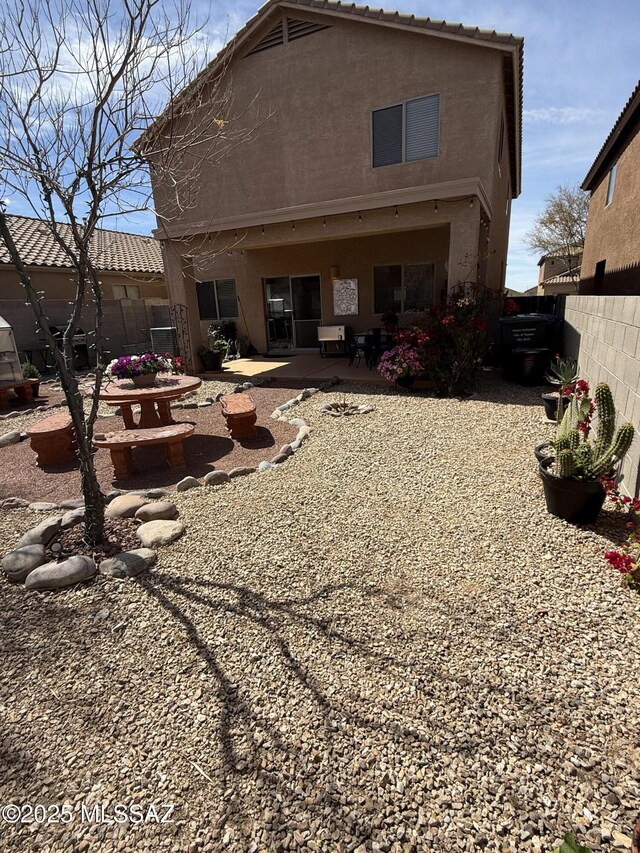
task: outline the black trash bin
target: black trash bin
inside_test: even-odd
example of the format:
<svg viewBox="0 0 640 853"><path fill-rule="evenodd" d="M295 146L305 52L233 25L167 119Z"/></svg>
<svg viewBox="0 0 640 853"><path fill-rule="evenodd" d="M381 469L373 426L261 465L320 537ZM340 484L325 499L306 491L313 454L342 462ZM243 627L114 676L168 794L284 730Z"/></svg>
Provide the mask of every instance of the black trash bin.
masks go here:
<svg viewBox="0 0 640 853"><path fill-rule="evenodd" d="M500 323L501 359L505 378L523 385L541 384L549 368L551 356L560 349L560 341L562 318L548 314L524 314L501 318Z"/></svg>

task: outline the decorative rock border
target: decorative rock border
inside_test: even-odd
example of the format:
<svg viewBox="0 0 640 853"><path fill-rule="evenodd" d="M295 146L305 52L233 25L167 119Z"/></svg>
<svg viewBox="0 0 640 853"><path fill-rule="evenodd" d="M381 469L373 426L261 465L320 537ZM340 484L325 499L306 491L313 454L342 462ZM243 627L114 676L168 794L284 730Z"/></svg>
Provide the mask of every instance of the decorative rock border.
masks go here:
<svg viewBox="0 0 640 853"><path fill-rule="evenodd" d="M185 526L178 520L179 510L173 502L163 499L172 493L167 489L157 488L148 490L112 490L105 495L107 517L137 518L143 522L136 532L143 546L102 560L98 566L89 556L77 555L60 562L46 562L45 548L64 530L84 521L84 501L77 499L64 500L59 504L47 502L31 502L14 496L0 501L0 508L28 508L34 511L68 510L63 515L46 518L23 535L14 549L0 561L3 570L10 580L24 583L27 589L55 589L72 585L100 574L120 579L136 576L150 567L158 557L154 548L173 542L185 533ZM211 487L228 483L237 478L273 469L287 461L309 437L312 429L302 417L288 419L283 413L321 391L329 389L340 382L337 376L317 388L306 388L276 409L270 417L275 420L285 421L298 428L295 440L282 446L272 460L264 460L256 467L241 466L226 472L215 470L205 474L204 485ZM197 478L188 475L176 484L176 493L203 486ZM233 387L232 393L241 393L270 380L261 380L255 383L247 382ZM173 403L171 408L194 408L204 403ZM222 391L213 398L206 398L204 405L211 405L225 395Z"/></svg>
<svg viewBox="0 0 640 853"><path fill-rule="evenodd" d="M61 532L84 521L84 505L72 508L62 515L46 518L24 534L13 550L5 555L0 563L9 580L24 583L26 590L51 590L73 585L93 577L98 573L108 577L121 579L135 577L152 566L158 557L154 548L171 543L183 535L186 526L177 519L179 512L178 507L170 501L153 501L139 493L110 494L105 496L107 505L106 517L135 518L142 522L135 532L143 547L122 552L102 560L98 566L93 559L84 555L75 555L59 562L48 562L45 550ZM56 504L20 502L34 511L65 508ZM20 499L10 498L2 502L3 507ZM77 500L62 502L68 504L78 504Z"/></svg>

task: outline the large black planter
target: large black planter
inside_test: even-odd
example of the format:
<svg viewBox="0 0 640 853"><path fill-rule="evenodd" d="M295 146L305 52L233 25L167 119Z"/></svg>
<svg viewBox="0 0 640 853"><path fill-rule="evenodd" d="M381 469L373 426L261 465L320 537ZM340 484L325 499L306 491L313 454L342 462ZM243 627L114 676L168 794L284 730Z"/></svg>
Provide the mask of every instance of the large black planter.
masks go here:
<svg viewBox="0 0 640 853"><path fill-rule="evenodd" d="M214 351L205 351L198 353L205 372L221 372L224 355L222 352Z"/></svg>
<svg viewBox="0 0 640 853"><path fill-rule="evenodd" d="M541 395L544 407L546 417L550 420L555 421L557 417L558 395L555 391L549 393L545 393ZM562 397L562 413L564 414L566 407L570 401L570 397Z"/></svg>
<svg viewBox="0 0 640 853"><path fill-rule="evenodd" d="M549 513L575 524L590 524L595 523L602 508L606 496L603 488L599 481L588 481L570 478L561 478L554 475L546 469L555 461L550 457L540 462L539 471L543 484L547 509Z"/></svg>
<svg viewBox="0 0 640 853"><path fill-rule="evenodd" d="M415 376L411 375L404 375L406 376L401 376L396 379L396 386L405 390L411 390L413 386L415 380Z"/></svg>

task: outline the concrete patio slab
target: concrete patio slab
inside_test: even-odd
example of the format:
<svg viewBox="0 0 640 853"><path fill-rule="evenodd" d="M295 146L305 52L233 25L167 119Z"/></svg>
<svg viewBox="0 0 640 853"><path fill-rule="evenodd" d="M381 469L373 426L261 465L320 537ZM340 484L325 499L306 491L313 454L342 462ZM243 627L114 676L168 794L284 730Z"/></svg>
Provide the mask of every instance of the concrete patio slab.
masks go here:
<svg viewBox="0 0 640 853"><path fill-rule="evenodd" d="M374 369L369 371L363 359L350 365L348 358L324 358L317 354L301 354L270 358L261 357L238 359L224 364L222 372L198 374L204 378L225 381L250 381L256 378L272 378L279 380L300 381L309 384L319 384L328 380L334 376L338 376L340 380L349 382L379 384L385 386L392 385Z"/></svg>

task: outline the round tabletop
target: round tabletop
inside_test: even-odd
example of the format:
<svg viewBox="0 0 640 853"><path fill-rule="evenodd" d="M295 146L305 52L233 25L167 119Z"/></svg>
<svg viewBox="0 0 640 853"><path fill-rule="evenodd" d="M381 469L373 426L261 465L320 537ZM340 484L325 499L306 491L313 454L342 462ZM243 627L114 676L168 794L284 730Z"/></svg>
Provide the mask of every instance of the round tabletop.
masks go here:
<svg viewBox="0 0 640 853"><path fill-rule="evenodd" d="M181 396L200 387L202 383L198 377L173 375L171 376L158 376L154 384L150 386L137 386L129 379L110 381L107 385L103 386L99 395L99 399L106 402L115 404L168 399Z"/></svg>

